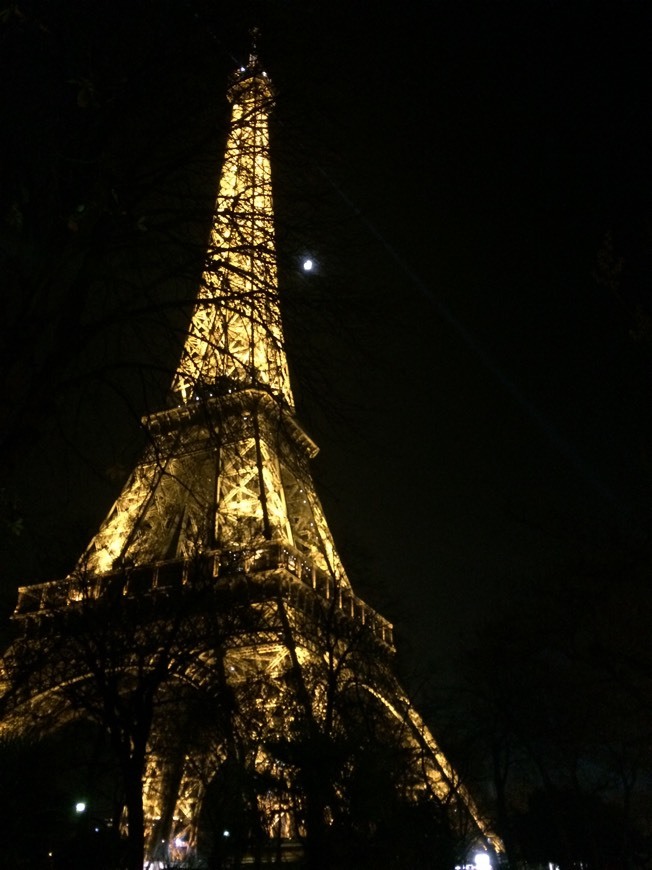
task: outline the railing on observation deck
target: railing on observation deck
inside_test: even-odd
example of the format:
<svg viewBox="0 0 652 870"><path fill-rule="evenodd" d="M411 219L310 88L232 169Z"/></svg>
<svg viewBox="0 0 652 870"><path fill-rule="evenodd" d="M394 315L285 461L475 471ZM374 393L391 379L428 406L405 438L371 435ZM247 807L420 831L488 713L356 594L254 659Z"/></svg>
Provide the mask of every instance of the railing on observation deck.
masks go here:
<svg viewBox="0 0 652 870"><path fill-rule="evenodd" d="M282 593L294 605L305 611L321 599L350 619L367 627L376 638L393 649L393 631L390 623L354 594L348 585L344 585L297 550L286 544L272 542L253 548L209 552L189 560L175 560L131 567L103 575L76 576L20 588L14 618L51 614L61 611L78 601L110 595L133 597L155 593L168 594L189 585L211 579L227 587L241 578L251 578L269 594ZM309 590L313 591L316 597L310 596Z"/></svg>

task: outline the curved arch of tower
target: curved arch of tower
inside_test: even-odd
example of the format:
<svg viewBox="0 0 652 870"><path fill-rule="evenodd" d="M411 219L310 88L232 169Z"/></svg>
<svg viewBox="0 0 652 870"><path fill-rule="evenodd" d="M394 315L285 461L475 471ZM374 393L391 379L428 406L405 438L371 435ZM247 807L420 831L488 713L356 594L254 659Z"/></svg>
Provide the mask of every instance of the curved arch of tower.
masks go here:
<svg viewBox="0 0 652 870"><path fill-rule="evenodd" d="M266 789L250 796L269 838L297 838L309 817L311 795L296 799L297 762L292 755L290 737L314 742L351 728L350 698L365 698L361 709L374 709L374 725L397 741L412 767L411 790L463 808L479 837L499 853L503 848L392 674L393 637L390 623L354 594L339 557L311 478L310 461L318 450L295 419L278 299L268 126L273 93L269 79L253 55L248 65L234 74L229 91L232 115L204 274L171 392L174 405L144 419L150 444L72 574L62 580L21 588L14 618L17 636L1 663L3 730L50 729L75 716L86 715L97 700L99 666L110 669L117 693L149 711L148 727L129 736L130 746L143 739L144 819L150 858L185 855L196 846L204 797L236 757L242 769L267 782ZM335 786L324 783L320 796L322 811L337 799Z"/></svg>

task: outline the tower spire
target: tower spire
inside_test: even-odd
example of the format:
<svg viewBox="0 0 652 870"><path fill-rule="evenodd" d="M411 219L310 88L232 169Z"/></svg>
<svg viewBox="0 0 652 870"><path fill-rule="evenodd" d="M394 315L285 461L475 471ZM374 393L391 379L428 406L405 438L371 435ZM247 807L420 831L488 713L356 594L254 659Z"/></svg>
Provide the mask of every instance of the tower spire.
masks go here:
<svg viewBox="0 0 652 870"><path fill-rule="evenodd" d="M251 43L251 49L249 59L249 66L252 67L256 66L258 62L258 56L257 41L260 34L260 30L257 26L253 26L250 31Z"/></svg>
<svg viewBox="0 0 652 870"><path fill-rule="evenodd" d="M183 405L206 395L217 395L245 388L263 389L281 400L288 409L293 407L279 303L269 148L269 115L275 99L271 81L259 65L256 53L256 32L254 28L249 65L238 69L232 76L228 96L232 104L231 119L210 239L210 244L197 302L171 391Z"/></svg>

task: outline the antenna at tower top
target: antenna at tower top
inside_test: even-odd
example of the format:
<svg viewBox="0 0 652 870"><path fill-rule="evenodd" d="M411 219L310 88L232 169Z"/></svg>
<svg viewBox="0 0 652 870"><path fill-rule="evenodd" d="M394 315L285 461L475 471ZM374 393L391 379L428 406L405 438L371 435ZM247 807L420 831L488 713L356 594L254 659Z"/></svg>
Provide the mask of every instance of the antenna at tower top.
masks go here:
<svg viewBox="0 0 652 870"><path fill-rule="evenodd" d="M257 26L253 26L250 30L251 46L249 61L250 67L255 67L258 62L257 42L260 34L260 30Z"/></svg>

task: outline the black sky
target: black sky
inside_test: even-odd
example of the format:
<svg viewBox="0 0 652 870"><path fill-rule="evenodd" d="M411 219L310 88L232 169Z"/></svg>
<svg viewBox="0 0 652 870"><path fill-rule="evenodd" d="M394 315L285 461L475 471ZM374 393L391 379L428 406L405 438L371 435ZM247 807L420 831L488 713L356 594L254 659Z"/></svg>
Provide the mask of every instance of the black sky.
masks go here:
<svg viewBox="0 0 652 870"><path fill-rule="evenodd" d="M606 562L646 541L649 528L650 344L640 329L650 311L650 10L640 3L534 3L421 4L408 13L338 21L339 40L327 39L311 67L310 86L325 65L331 73L319 110L331 120L342 166L337 178L344 212L356 213L366 248L359 257L347 251L353 293L366 293L374 327L364 335L364 363L334 384L357 404L336 445L324 447L325 496L338 539L359 549L356 554L382 582L403 643L440 664L454 647L475 644L485 625L514 599L527 598L591 562ZM623 266L616 287L594 276L610 239Z"/></svg>
<svg viewBox="0 0 652 870"><path fill-rule="evenodd" d="M457 647L477 642L487 618L587 561L649 544L650 366L652 355L650 167L652 154L649 51L652 11L645 2L497 2L442 2L383 5L268 3L236 8L189 2L170 12L170 3L107 29L114 42L72 27L69 66L101 77L102 65L125 66L123 90L152 87L152 79L192 88L205 116L224 117L226 73L246 57L248 26L260 25L259 53L279 92L273 134L281 243L291 363L305 425L322 449L314 470L330 523L359 593L394 621L407 665L448 666ZM49 552L58 568L74 559L117 493L108 469L123 461L137 440L131 415L96 407L87 394L73 430L87 433L66 453L54 422L17 452L4 490L24 522L22 536L8 540L4 586L45 578ZM31 40L31 90L22 97L5 84L5 173L36 175L39 169L15 149L20 136L39 129L39 85L45 88L50 65ZM148 16L159 59L146 51L142 68L123 61L119 41L134 39ZM622 269L615 283L596 267L609 238ZM317 257L319 273L308 279L293 274L295 259L304 249ZM117 422L114 439L90 473L87 461L106 435L105 419ZM318 315L300 299L322 299ZM126 125L105 107L97 115ZM47 31L55 25L29 8ZM167 111L159 93L156 111Z"/></svg>

